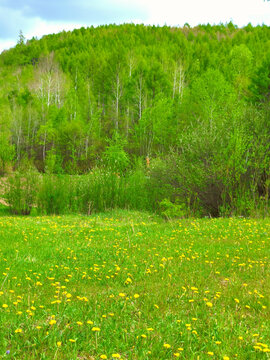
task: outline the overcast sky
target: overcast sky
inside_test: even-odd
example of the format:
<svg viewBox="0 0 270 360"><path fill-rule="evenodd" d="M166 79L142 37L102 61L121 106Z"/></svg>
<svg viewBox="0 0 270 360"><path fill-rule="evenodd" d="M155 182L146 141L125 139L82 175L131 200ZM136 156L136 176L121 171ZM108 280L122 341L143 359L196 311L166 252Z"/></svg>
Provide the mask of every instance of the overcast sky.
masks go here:
<svg viewBox="0 0 270 360"><path fill-rule="evenodd" d="M39 38L43 35L76 28L114 23L119 24L128 22L161 25L183 26L186 22L193 26L205 23L215 24L231 22L241 27L250 22L254 25L263 24L270 26L270 1L258 0L0 0L0 52L16 44L20 29L28 40L34 36Z"/></svg>

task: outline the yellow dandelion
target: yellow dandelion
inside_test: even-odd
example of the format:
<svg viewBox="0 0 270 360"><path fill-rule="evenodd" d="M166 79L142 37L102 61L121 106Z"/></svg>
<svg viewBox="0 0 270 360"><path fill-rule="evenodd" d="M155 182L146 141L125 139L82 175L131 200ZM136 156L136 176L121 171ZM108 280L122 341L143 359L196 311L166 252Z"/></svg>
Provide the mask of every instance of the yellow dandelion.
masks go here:
<svg viewBox="0 0 270 360"><path fill-rule="evenodd" d="M112 358L117 358L115 359L120 358L121 358L121 355L117 353L113 354L112 353Z"/></svg>
<svg viewBox="0 0 270 360"><path fill-rule="evenodd" d="M208 307L212 307L214 305L210 302L206 302L206 304Z"/></svg>
<svg viewBox="0 0 270 360"><path fill-rule="evenodd" d="M61 347L62 343L63 342L59 341L57 343L57 347Z"/></svg>
<svg viewBox="0 0 270 360"><path fill-rule="evenodd" d="M165 344L164 342L163 347L167 349L171 348L171 345L166 343Z"/></svg>
<svg viewBox="0 0 270 360"><path fill-rule="evenodd" d="M15 333L22 333L24 331L20 328L19 328L15 330Z"/></svg>
<svg viewBox="0 0 270 360"><path fill-rule="evenodd" d="M100 359L102 359L106 360L107 358L108 357L104 354L102 354L101 356L100 354Z"/></svg>

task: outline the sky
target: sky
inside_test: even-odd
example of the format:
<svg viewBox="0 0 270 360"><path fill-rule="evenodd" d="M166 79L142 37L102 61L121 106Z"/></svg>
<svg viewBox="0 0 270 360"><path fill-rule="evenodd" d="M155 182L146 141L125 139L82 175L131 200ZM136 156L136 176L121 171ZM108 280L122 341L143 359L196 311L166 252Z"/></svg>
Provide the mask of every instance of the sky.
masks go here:
<svg viewBox="0 0 270 360"><path fill-rule="evenodd" d="M200 24L215 24L232 22L240 27L252 22L252 25L264 24L270 26L270 1L258 0L0 0L0 52L17 44L20 29L27 40L33 37L39 38L44 35L77 28L115 23L115 24L128 23L138 23L175 26L183 26L186 22L193 26Z"/></svg>

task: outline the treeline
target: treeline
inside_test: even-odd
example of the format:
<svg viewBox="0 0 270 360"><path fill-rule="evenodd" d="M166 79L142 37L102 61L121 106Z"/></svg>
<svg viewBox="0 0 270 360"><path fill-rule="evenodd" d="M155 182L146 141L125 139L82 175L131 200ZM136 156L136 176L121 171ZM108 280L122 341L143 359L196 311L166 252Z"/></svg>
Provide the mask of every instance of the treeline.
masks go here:
<svg viewBox="0 0 270 360"><path fill-rule="evenodd" d="M192 207L203 215L250 214L255 211L267 212L269 198L270 130L269 107L270 85L270 28L266 26L253 27L249 25L241 29L231 23L217 26L203 25L191 29L187 24L182 28L160 27L128 24L119 26L113 25L64 32L25 42L21 35L16 47L2 53L0 57L0 170L2 174L10 170L36 168L40 173L59 174L86 174L98 167L127 178L141 163L144 168L145 180L158 186L160 193L154 195L174 213Z"/></svg>

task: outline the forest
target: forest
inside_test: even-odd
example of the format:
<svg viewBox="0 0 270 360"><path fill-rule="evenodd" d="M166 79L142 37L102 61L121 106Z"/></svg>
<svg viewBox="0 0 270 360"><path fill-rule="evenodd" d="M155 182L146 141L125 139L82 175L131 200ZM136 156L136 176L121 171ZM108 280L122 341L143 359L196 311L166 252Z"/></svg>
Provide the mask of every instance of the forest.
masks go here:
<svg viewBox="0 0 270 360"><path fill-rule="evenodd" d="M231 23L216 25L201 25L191 28L188 23L182 28L165 26L161 27L129 24L83 28L28 40L20 33L17 45L0 54L0 171L5 190L2 195L12 212L21 214L38 213L44 214L74 212L90 213L113 208L121 208L156 211L167 217L214 216L267 216L269 212L270 154L270 27L265 25L253 27L250 23L242 29Z"/></svg>

